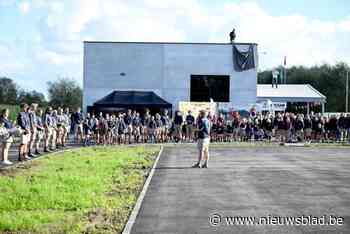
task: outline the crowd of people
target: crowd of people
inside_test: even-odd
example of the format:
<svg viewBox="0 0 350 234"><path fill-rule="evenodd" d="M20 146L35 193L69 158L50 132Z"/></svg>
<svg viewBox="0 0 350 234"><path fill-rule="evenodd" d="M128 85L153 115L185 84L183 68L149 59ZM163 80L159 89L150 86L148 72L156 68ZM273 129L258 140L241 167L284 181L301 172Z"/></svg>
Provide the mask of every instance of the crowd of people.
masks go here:
<svg viewBox="0 0 350 234"><path fill-rule="evenodd" d="M107 145L139 143L192 142L197 141L198 135L199 117L193 115L191 111L184 114L177 110L172 118L166 109L160 113L151 114L147 109L143 115L134 110L116 113L82 113L80 107L72 113L69 108L55 108L47 107L44 111L35 104L21 104L16 123L9 120L9 109L1 110L0 120L1 162L7 165L13 164L8 159L9 149L15 138L19 139L18 161L28 160L39 155L43 152L50 152L60 148L64 148L69 140L85 146L92 145ZM339 114L328 117L313 113L309 115L287 113L279 113L275 115L268 113L258 113L251 111L248 116L243 117L236 112L228 114L221 113L217 115L206 113L206 117L210 124L210 141L219 142L246 141L308 142L341 142L350 141L350 115Z"/></svg>

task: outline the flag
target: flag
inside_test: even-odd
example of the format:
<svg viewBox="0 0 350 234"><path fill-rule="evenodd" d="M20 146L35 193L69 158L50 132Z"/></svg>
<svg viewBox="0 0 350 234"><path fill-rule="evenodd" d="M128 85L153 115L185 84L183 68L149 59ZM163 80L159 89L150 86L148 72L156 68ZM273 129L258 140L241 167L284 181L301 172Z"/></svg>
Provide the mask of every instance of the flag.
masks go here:
<svg viewBox="0 0 350 234"><path fill-rule="evenodd" d="M285 68L286 66L286 56L284 56L284 62L283 63Z"/></svg>
<svg viewBox="0 0 350 234"><path fill-rule="evenodd" d="M250 69L255 68L254 55L254 49L253 45L250 45L247 51L239 51L237 47L234 44L232 45L233 49L233 59L234 69L239 72L241 72L245 70L249 70Z"/></svg>

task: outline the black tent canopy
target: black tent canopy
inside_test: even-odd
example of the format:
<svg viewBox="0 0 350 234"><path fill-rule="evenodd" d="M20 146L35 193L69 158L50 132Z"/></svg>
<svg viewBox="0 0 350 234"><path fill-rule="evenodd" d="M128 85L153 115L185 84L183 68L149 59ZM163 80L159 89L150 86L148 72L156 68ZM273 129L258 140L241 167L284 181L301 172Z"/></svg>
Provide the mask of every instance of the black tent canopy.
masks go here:
<svg viewBox="0 0 350 234"><path fill-rule="evenodd" d="M96 111L108 112L113 111L117 111L125 109L134 109L138 110L142 109L147 108L151 110L170 109L172 108L172 104L166 101L153 92L151 91L122 91L116 90L99 100L94 103L92 108Z"/></svg>

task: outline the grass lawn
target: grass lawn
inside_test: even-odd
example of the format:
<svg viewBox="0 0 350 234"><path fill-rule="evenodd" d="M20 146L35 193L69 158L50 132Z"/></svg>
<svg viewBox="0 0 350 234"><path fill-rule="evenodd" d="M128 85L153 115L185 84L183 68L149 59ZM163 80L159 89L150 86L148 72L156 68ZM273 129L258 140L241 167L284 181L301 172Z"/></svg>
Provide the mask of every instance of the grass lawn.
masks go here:
<svg viewBox="0 0 350 234"><path fill-rule="evenodd" d="M25 164L21 167L8 170L0 171L0 232L7 233L17 232L24 233L32 232L37 233L117 233L121 232L136 201L147 175L149 169L152 165L160 147L140 147L97 147L76 149L42 158Z"/></svg>

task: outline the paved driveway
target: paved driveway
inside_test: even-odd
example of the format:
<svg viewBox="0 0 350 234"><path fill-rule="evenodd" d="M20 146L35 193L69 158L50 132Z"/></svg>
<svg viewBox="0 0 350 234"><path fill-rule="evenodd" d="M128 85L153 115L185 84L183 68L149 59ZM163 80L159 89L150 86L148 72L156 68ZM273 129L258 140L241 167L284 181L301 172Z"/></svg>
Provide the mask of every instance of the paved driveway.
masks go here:
<svg viewBox="0 0 350 234"><path fill-rule="evenodd" d="M350 148L329 148L265 147L260 148L252 147L216 147L211 149L211 160L208 169L193 169L189 167L194 163L196 156L196 146L184 146L180 145L176 147L165 147L131 232L136 233L211 233L215 232L222 233L350 233ZM299 225L239 225L235 222L242 222L247 219L251 220L255 217L255 222L285 223L286 218L299 220ZM337 222L344 225L305 225L310 219L320 223L323 219L316 219L325 215L325 222L329 222L329 215L337 216ZM219 216L214 216L211 220L216 226L210 225L209 216L215 213ZM230 219L230 216L243 216L239 219Z"/></svg>

